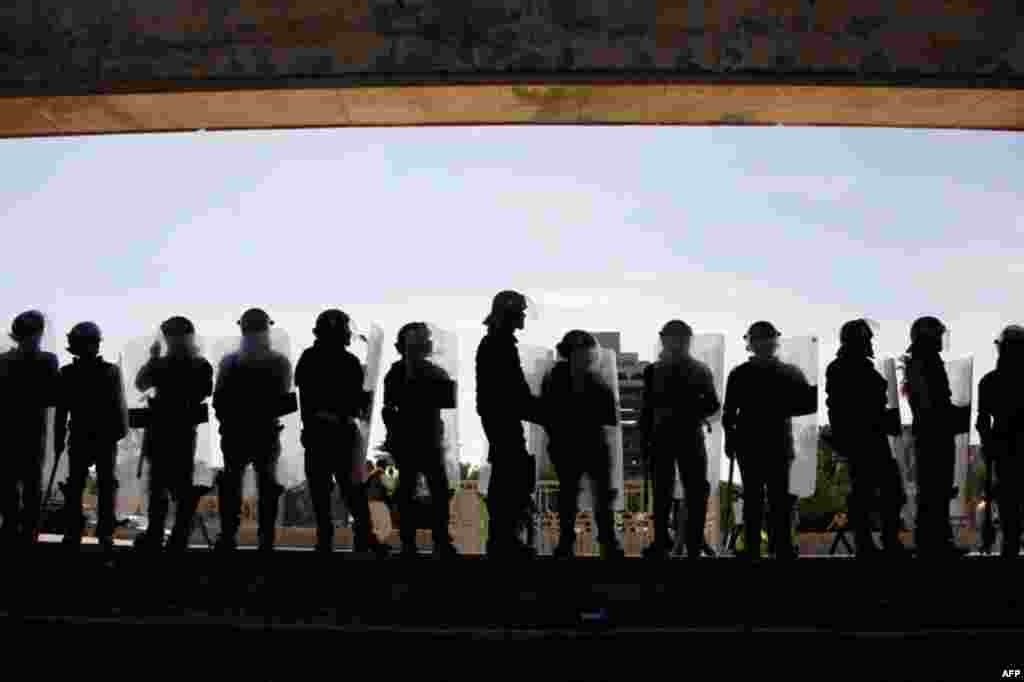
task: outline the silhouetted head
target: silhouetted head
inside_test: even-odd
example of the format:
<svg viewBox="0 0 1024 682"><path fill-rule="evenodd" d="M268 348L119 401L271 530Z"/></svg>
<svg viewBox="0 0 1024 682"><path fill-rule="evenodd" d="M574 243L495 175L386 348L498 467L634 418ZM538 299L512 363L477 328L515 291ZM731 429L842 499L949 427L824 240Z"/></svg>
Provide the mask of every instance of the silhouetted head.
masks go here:
<svg viewBox="0 0 1024 682"><path fill-rule="evenodd" d="M996 342L999 354L997 362L997 370L1014 370L1015 375L1024 365L1024 327L1017 325L1010 325L1003 330Z"/></svg>
<svg viewBox="0 0 1024 682"><path fill-rule="evenodd" d="M275 323L263 309L253 308L245 311L238 322L243 335L252 335L264 333L268 333L270 328Z"/></svg>
<svg viewBox="0 0 1024 682"><path fill-rule="evenodd" d="M858 356L867 358L874 357L874 352L872 342L875 333L866 319L857 319L846 322L840 329L840 353Z"/></svg>
<svg viewBox="0 0 1024 682"><path fill-rule="evenodd" d="M9 336L20 348L30 350L38 350L41 344L43 334L45 330L45 317L40 311L30 310L20 314L14 319Z"/></svg>
<svg viewBox="0 0 1024 682"><path fill-rule="evenodd" d="M523 329L525 324L526 312L528 305L526 297L515 291L507 290L498 293L493 299L490 313L484 321L485 325L492 330L514 331Z"/></svg>
<svg viewBox="0 0 1024 682"><path fill-rule="evenodd" d="M750 326L744 338L747 342L747 350L760 359L772 358L778 350L780 333L771 322L759 321Z"/></svg>
<svg viewBox="0 0 1024 682"><path fill-rule="evenodd" d="M167 343L169 354L194 354L198 352L195 342L195 328L190 320L182 316L174 316L162 323L160 329Z"/></svg>
<svg viewBox="0 0 1024 682"><path fill-rule="evenodd" d="M912 355L915 351L940 353L943 349L943 337L947 330L946 326L936 317L927 316L916 319L910 329L911 346L908 350Z"/></svg>
<svg viewBox="0 0 1024 682"><path fill-rule="evenodd" d="M90 321L75 324L67 336L68 344L67 351L77 357L96 357L99 353L99 348L102 341L102 334L98 325Z"/></svg>
<svg viewBox="0 0 1024 682"><path fill-rule="evenodd" d="M330 309L321 313L317 318L313 332L317 340L327 343L336 344L346 347L350 345L352 338L351 321L349 315L338 309Z"/></svg>
<svg viewBox="0 0 1024 682"><path fill-rule="evenodd" d="M423 322L412 322L405 325L399 330L396 340L395 348L403 358L414 359L423 359L430 356L433 351L432 335L429 326Z"/></svg>
<svg viewBox="0 0 1024 682"><path fill-rule="evenodd" d="M686 323L680 320L671 320L664 325L660 332L660 336L662 347L662 359L677 359L689 355L693 334L692 328Z"/></svg>
<svg viewBox="0 0 1024 682"><path fill-rule="evenodd" d="M595 337L586 331L580 330L570 330L556 347L559 357L568 362L570 369L575 372L592 370L596 367L598 360L598 345Z"/></svg>

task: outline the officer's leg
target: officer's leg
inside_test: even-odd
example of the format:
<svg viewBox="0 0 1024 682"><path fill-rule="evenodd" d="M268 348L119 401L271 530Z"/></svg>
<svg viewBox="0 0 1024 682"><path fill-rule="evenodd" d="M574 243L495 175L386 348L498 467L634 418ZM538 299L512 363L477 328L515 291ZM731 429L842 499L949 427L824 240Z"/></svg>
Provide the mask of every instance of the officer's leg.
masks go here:
<svg viewBox="0 0 1024 682"><path fill-rule="evenodd" d="M328 449L315 445L306 445L304 458L305 468L309 491L317 526L317 551L324 552L329 552L333 551L334 531L332 515L331 495L332 491L331 470L329 459L333 455Z"/></svg>
<svg viewBox="0 0 1024 682"><path fill-rule="evenodd" d="M274 547L276 528L280 499L284 489L277 480L277 466L279 455L279 448L271 452L256 458L255 462L257 471L259 502L258 525L259 547L261 551L271 551Z"/></svg>
<svg viewBox="0 0 1024 682"><path fill-rule="evenodd" d="M558 481L557 501L559 520L559 543L555 550L555 555L568 557L574 554L576 538L575 524L578 511L578 497L582 472L576 462L566 457L556 457L552 459Z"/></svg>
<svg viewBox="0 0 1024 682"><path fill-rule="evenodd" d="M353 518L353 546L356 551L366 551L379 544L372 533L372 526L369 507L369 503L365 486L354 481L351 460L344 458L336 458L336 465L333 469L332 476L336 480L346 508L351 514ZM343 452L351 452L354 445L349 445Z"/></svg>
<svg viewBox="0 0 1024 682"><path fill-rule="evenodd" d="M670 514L675 486L677 465L677 443L665 443L656 448L653 454L654 482L654 512L655 534L654 547L651 551L655 553L663 553L671 550L672 544L670 533Z"/></svg>
<svg viewBox="0 0 1024 682"><path fill-rule="evenodd" d="M686 517L685 533L688 558L695 559L700 557L704 543L704 529L706 522L707 503L710 490L707 480L707 458L702 446L698 452L686 453L679 463L686 499Z"/></svg>
<svg viewBox="0 0 1024 682"><path fill-rule="evenodd" d="M996 470L999 482L997 487L998 505L1003 534L1002 550L1001 555L1006 558L1016 558L1020 551L1021 517L1021 496L1020 491L1022 467L1018 452L1011 452L998 459Z"/></svg>
<svg viewBox="0 0 1024 682"><path fill-rule="evenodd" d="M101 545L108 547L112 546L112 542L115 523L115 509L118 484L116 476L116 467L117 444L96 444L95 462L97 475L98 499L98 510L97 537Z"/></svg>
<svg viewBox="0 0 1024 682"><path fill-rule="evenodd" d="M193 457L186 457L183 451L180 461L176 463L174 470L174 477L171 487L176 505L174 526L169 544L171 548L180 551L187 548L198 506L199 500L196 489L193 484L195 463ZM193 430L190 438L186 439L187 453L194 453L196 432Z"/></svg>
<svg viewBox="0 0 1024 682"><path fill-rule="evenodd" d="M886 451L879 468L880 501L882 509L882 536L884 549L889 552L902 552L904 548L899 538L899 533L901 529L901 512L906 501L906 497L903 486L903 480L897 461Z"/></svg>
<svg viewBox="0 0 1024 682"><path fill-rule="evenodd" d="M750 456L742 452L737 455L737 460L743 485L742 493L743 501L743 520L745 548L744 554L749 558L754 559L760 558L761 552L761 533L764 514L764 495L765 479L763 462L757 458L758 452Z"/></svg>
<svg viewBox="0 0 1024 682"><path fill-rule="evenodd" d="M432 529L432 539L436 551L447 551L450 547L449 525L450 517L450 506L449 491L447 475L439 452L438 455L429 459L423 467L431 497L432 513L433 518Z"/></svg>
<svg viewBox="0 0 1024 682"><path fill-rule="evenodd" d="M858 448L856 455L849 460L849 472L851 483L851 491L848 496L848 508L849 518L853 526L856 545L856 555L861 556L867 556L877 549L872 539L870 518L873 478L869 458L872 453L866 451L862 448Z"/></svg>
<svg viewBox="0 0 1024 682"><path fill-rule="evenodd" d="M238 445L232 445L224 448L224 468L220 475L218 483L218 503L221 520L221 533L217 543L219 549L234 549L237 545L237 536L240 524L242 481L243 476L248 464Z"/></svg>
<svg viewBox="0 0 1024 682"><path fill-rule="evenodd" d="M768 491L771 521L769 533L770 549L777 559L789 559L794 558L791 527L793 499L789 491L790 472L793 460L787 457L780 457L770 462L769 475L766 482Z"/></svg>
<svg viewBox="0 0 1024 682"><path fill-rule="evenodd" d="M80 546L83 527L83 510L82 497L88 475L88 470L91 463L88 459L89 455L84 445L77 442L69 444L69 477L67 483L65 502L65 510L66 518L63 544L71 546Z"/></svg>
<svg viewBox="0 0 1024 682"><path fill-rule="evenodd" d="M168 509L168 493L173 472L169 471L175 464L167 456L173 454L168 447L163 449L151 459L149 501L149 524L141 544L153 548L162 547Z"/></svg>
<svg viewBox="0 0 1024 682"><path fill-rule="evenodd" d="M399 469L399 480L396 492L400 521L399 534L403 552L409 555L415 554L417 550L416 536L417 526L415 508L415 495L420 471L419 467L412 457L406 456L397 462ZM501 489L494 486L493 473L489 493L492 503L490 509L495 510ZM492 535L491 540L495 540L493 535L494 529L492 524L491 529Z"/></svg>
<svg viewBox="0 0 1024 682"><path fill-rule="evenodd" d="M18 489L20 477L16 475L16 468L12 467L8 470L0 470L0 515L2 515L2 530L0 530L0 538L5 543L13 542L18 535L19 515L19 493ZM13 456L19 456L19 452L13 452Z"/></svg>
<svg viewBox="0 0 1024 682"><path fill-rule="evenodd" d="M40 508L42 497L42 477L43 453L37 450L30 452L26 460L26 469L20 478L22 483L21 502L21 539L24 544L31 544L34 540L34 535L39 519Z"/></svg>
<svg viewBox="0 0 1024 682"><path fill-rule="evenodd" d="M615 558L622 553L616 536L614 516L612 510L611 467L610 453L606 450L602 450L599 454L591 456L587 461L587 474L592 484L592 493L595 519L598 530L598 536L605 558Z"/></svg>

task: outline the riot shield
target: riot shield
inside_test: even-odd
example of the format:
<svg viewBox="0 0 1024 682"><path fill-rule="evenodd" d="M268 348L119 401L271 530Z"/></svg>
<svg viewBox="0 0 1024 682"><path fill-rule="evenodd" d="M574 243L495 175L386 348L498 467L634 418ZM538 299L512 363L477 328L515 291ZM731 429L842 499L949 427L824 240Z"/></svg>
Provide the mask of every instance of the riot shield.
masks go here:
<svg viewBox="0 0 1024 682"><path fill-rule="evenodd" d="M544 379L554 366L554 351L539 346L521 345L519 348L520 360L526 380L532 393L536 396L540 396L542 384ZM540 425L527 422L523 422L526 431L528 452L535 458L536 474L536 480L541 480L543 474L551 465L550 457L548 451L548 436L546 430Z"/></svg>
<svg viewBox="0 0 1024 682"><path fill-rule="evenodd" d="M149 360L151 347L155 344L159 346L160 357L165 357L167 353L167 345L160 331L148 336L135 339L126 344L121 354L121 367L127 405L130 411L147 408L156 391L152 388L145 392L140 392L136 387L136 379L140 370ZM210 422L198 424L197 430L196 449L194 453L195 467L193 484L197 486L212 487L213 481ZM150 463L145 452L134 452L126 451L125 456L143 456L134 472L130 472L130 478L144 481L148 479ZM135 442L140 443L143 451L147 445L144 427L132 425L131 431L136 432ZM205 356L203 339L197 335L195 341L200 358ZM209 406L211 398L207 398L206 402ZM132 420L132 424L137 424L137 420Z"/></svg>
<svg viewBox="0 0 1024 682"><path fill-rule="evenodd" d="M353 480L362 483L366 481L366 469L364 464L369 455L371 444L373 418L379 394L378 387L381 374L384 334L380 325L372 323L368 334L358 334L349 350L359 359L364 371L364 380L363 389L370 397L366 420L359 419L358 425L360 440L356 447L353 464Z"/></svg>
<svg viewBox="0 0 1024 682"><path fill-rule="evenodd" d="M612 458L610 475L611 489L618 491L611 507L613 511L625 511L624 472L624 452L621 419L615 427L606 429L607 439ZM612 389L615 400L617 419L620 413L620 401L617 354L611 349L600 348L597 370L600 378ZM581 485L579 507L581 511L594 512L593 486L588 476L584 476Z"/></svg>
<svg viewBox="0 0 1024 682"><path fill-rule="evenodd" d="M443 427L443 461L448 480L449 488L458 486L461 477L460 473L458 420L459 416L458 401L458 391L456 387L455 396L455 408L441 409L441 416ZM454 332L428 322L433 348L430 361L444 370L453 381L458 382L459 370L458 337Z"/></svg>
<svg viewBox="0 0 1024 682"><path fill-rule="evenodd" d="M816 485L818 446L818 414L812 414L792 418L795 459L791 470L790 483L790 493L801 498L813 496ZM780 338L778 356L783 362L794 365L801 370L811 386L818 386L819 339L815 336Z"/></svg>
<svg viewBox="0 0 1024 682"><path fill-rule="evenodd" d="M42 488L43 504L46 503L47 490L52 476L52 490L56 492L58 483L66 481L69 473L67 454L61 457L55 471L54 464L56 460L55 449L55 426L56 406L51 406L46 409L46 423L44 453L42 461L41 482ZM40 351L58 354L57 331L53 317L45 311L39 311L43 313L44 323L44 331L40 346ZM6 332L0 335L0 354L16 349L17 345ZM14 319L15 314L1 319L8 324Z"/></svg>
<svg viewBox="0 0 1024 682"><path fill-rule="evenodd" d="M297 487L305 481L304 454L301 444L300 417L298 411L280 418L283 429L280 435L281 451L277 470L278 482L287 489ZM221 362L230 353L238 352L243 349L243 336L217 338L210 345L209 360L218 374ZM214 410L210 412L210 428L212 459L215 468L223 468L224 463L220 432L220 423ZM295 361L292 356L290 338L284 330L272 327L270 331L270 345L271 349L284 355L289 359L293 372ZM254 497L257 492L255 472L250 468L244 476L243 497Z"/></svg>
<svg viewBox="0 0 1024 682"><path fill-rule="evenodd" d="M964 358L945 360L945 366L949 381L951 392L951 402L958 407L971 407L973 394L973 355ZM964 512L964 505L966 498L966 485L969 462L969 447L970 427L966 431L955 435L956 450L955 479L954 483L958 491L957 497L950 502L950 516L960 517Z"/></svg>
<svg viewBox="0 0 1024 682"><path fill-rule="evenodd" d="M487 495L492 468L489 462L483 462L480 467L478 482L478 491L481 496L486 497Z"/></svg>

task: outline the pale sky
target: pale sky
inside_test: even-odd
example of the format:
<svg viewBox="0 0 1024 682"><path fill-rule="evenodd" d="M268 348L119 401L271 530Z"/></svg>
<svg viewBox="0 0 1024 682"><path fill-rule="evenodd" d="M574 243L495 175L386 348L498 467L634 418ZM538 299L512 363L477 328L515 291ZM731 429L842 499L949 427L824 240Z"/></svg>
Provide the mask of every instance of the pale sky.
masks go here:
<svg viewBox="0 0 1024 682"><path fill-rule="evenodd" d="M882 321L879 354L902 353L914 317L935 314L951 327L953 355L975 355L975 382L995 364L993 340L1004 324L1024 321L1017 295L1024 270L1024 201L1018 188L1024 150L1021 136L1009 133L818 128L489 127L485 128L358 129L157 135L0 141L7 170L0 192L7 266L0 273L0 309L5 327L19 311L36 306L55 316L60 342L73 323L92 318L105 330L104 355L113 361L128 339L150 333L171 314L189 315L203 336L233 335L242 310L262 306L293 339L293 361L311 341L314 318L325 307L341 307L365 326L374 321L385 328L385 370L394 358L393 337L401 323L421 318L460 333L462 460L480 462L486 447L473 401L473 358L492 295L505 287L527 292L541 304L541 318L520 334L521 342L551 346L569 329L622 330L623 349L650 359L661 323L678 316L700 331L727 334L726 368L744 361L742 334L755 319L770 319L787 335L821 335L821 370L834 356L839 324L864 315ZM378 414L371 441L384 438Z"/></svg>

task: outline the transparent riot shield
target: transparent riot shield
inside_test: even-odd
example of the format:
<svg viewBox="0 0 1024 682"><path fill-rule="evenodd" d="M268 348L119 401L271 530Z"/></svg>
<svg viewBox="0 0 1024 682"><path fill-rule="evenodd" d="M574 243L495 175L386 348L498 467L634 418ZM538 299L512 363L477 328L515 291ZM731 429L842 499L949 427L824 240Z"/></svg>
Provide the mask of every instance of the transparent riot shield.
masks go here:
<svg viewBox="0 0 1024 682"><path fill-rule="evenodd" d="M947 360L945 366L949 381L951 392L951 402L958 407L971 407L973 394L973 355L963 358ZM954 484L959 492L951 502L950 507L950 516L955 517L961 517L964 513L964 507L966 500L966 485L969 462L969 448L970 426L964 432L955 435L956 451L955 477Z"/></svg>
<svg viewBox="0 0 1024 682"><path fill-rule="evenodd" d="M818 414L813 414L792 418L795 457L790 478L790 493L801 498L813 496L816 484L818 449ZM794 365L801 370L810 385L817 386L818 382L819 339L815 336L780 338L778 356L783 362Z"/></svg>
<svg viewBox="0 0 1024 682"><path fill-rule="evenodd" d="M480 467L478 482L478 492L482 497L486 497L487 495L492 468L489 462L484 462Z"/></svg>
<svg viewBox="0 0 1024 682"><path fill-rule="evenodd" d="M277 474L279 483L287 489L297 487L305 481L304 455L300 440L301 433L299 412L295 412L280 418L283 429L280 435L281 447L281 455L278 462ZM210 352L208 358L219 378L220 365L224 358L231 353L249 352L250 346L244 342L244 336L216 338L210 345ZM211 408L210 423L212 459L215 468L222 469L224 465L223 451L221 447L220 424L215 412ZM284 330L272 327L270 333L270 348L288 358L293 371L295 362L293 357L290 338ZM243 497L253 497L258 493L255 473L250 467L244 476ZM293 390L293 386L289 386L289 391Z"/></svg>
<svg viewBox="0 0 1024 682"><path fill-rule="evenodd" d="M612 505L612 511L623 512L625 508L624 473L624 451L621 419L614 427L606 428L606 435L612 458L610 475L611 487L617 493ZM615 401L617 418L619 415L620 395L619 391L617 355L613 349L600 348L597 370L600 378L612 389ZM593 486L588 476L584 476L582 481L579 507L581 511L594 512Z"/></svg>
<svg viewBox="0 0 1024 682"><path fill-rule="evenodd" d="M369 394L368 420L359 420L358 426L360 438L354 454L353 469L353 480L362 483L366 481L366 471L365 462L369 455L371 444L373 418L379 397L378 385L380 381L382 365L384 333L380 325L373 323L369 326L369 332L364 334L354 330L354 340L349 350L359 359L364 371L364 379L363 390Z"/></svg>
<svg viewBox="0 0 1024 682"><path fill-rule="evenodd" d="M459 448L459 424L458 391L456 387L455 396L455 407L441 410L441 417L444 431L443 436L443 461L448 480L449 488L458 486L461 478ZM430 361L445 371L451 380L458 382L459 368L458 337L454 331L445 329L428 322L433 348Z"/></svg>
<svg viewBox="0 0 1024 682"><path fill-rule="evenodd" d="M899 468L908 502L904 509L904 518L909 524L915 516L916 494L911 459L909 455L911 451L903 433L897 436L889 436L889 441L892 454ZM901 410L896 359L891 357L876 360L876 367L886 380L887 386L887 409L894 409Z"/></svg>
<svg viewBox="0 0 1024 682"><path fill-rule="evenodd" d="M55 426L56 406L49 406L46 410L46 421L44 451L42 461L41 481L43 501L44 505L50 488L50 498L58 491L58 484L67 480L69 472L66 453L60 457L59 463L55 454ZM45 311L41 310L44 320L44 331L40 346L40 351L58 354L57 331L53 317ZM13 350L18 346L6 333L1 333L0 338L0 354ZM17 313L1 318L8 327L10 323L15 317Z"/></svg>
<svg viewBox="0 0 1024 682"><path fill-rule="evenodd" d="M168 348L160 331L148 336L134 339L125 345L120 357L126 400L129 411L147 408L151 399L157 394L154 388L142 393L137 389L136 382L139 372L149 360L151 347L158 347L159 357L166 357ZM213 476L210 422L198 424L196 447L194 454L195 468L193 485L212 488ZM131 428L133 435L118 459L126 458L134 460L142 456L136 464L136 470L130 472L129 478L143 482L142 492L148 490L149 461L145 450L148 445L144 428L137 426ZM204 340L197 335L194 339L199 357L205 357ZM131 488L135 486L122 480L121 488ZM212 398L207 398L205 402L209 405Z"/></svg>
<svg viewBox="0 0 1024 682"><path fill-rule="evenodd" d="M543 380L549 374L555 363L554 354L552 350L541 347L523 344L519 348L520 360L526 380L533 395L540 396ZM542 426L523 421L526 431L528 452L535 458L536 473L536 479L540 481L543 473L551 467L550 457L548 451L548 436L546 431Z"/></svg>

